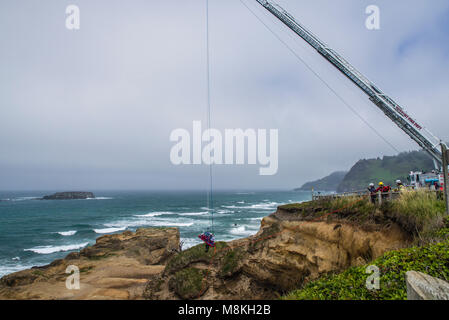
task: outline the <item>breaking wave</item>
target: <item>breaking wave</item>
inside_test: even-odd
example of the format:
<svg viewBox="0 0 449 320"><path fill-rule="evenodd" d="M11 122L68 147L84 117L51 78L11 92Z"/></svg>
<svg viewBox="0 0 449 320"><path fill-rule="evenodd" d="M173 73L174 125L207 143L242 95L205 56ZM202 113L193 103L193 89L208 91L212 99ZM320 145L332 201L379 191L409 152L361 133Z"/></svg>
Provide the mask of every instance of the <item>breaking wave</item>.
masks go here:
<svg viewBox="0 0 449 320"><path fill-rule="evenodd" d="M72 230L70 231L56 232L59 234L63 236L71 236L76 234L77 232L76 230Z"/></svg>
<svg viewBox="0 0 449 320"><path fill-rule="evenodd" d="M94 232L98 234L112 233L120 231L122 231L126 230L127 227L123 227L119 228L109 227L111 228L95 229L94 228Z"/></svg>
<svg viewBox="0 0 449 320"><path fill-rule="evenodd" d="M57 252L75 250L83 248L88 245L88 241L84 243L58 246L41 246L28 249L24 249L24 251L29 251L40 254L49 254Z"/></svg>

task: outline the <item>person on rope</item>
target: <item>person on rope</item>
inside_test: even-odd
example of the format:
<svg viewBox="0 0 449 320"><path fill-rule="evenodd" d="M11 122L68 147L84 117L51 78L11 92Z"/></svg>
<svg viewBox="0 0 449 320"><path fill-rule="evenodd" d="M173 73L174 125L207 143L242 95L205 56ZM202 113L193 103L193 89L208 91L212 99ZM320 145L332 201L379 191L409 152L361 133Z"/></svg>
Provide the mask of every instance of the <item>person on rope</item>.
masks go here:
<svg viewBox="0 0 449 320"><path fill-rule="evenodd" d="M204 241L206 246L205 250L206 254L209 250L209 247L215 247L215 238L213 234L208 231L207 231L202 234L198 236L202 241Z"/></svg>

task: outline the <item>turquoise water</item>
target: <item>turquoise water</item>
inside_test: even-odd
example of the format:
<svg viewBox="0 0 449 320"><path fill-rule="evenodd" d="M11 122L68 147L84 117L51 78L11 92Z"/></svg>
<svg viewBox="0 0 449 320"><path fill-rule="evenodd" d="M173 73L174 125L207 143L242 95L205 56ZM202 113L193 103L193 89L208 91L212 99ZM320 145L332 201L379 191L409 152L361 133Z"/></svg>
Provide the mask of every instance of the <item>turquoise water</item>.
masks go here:
<svg viewBox="0 0 449 320"><path fill-rule="evenodd" d="M55 259L65 257L70 251L75 251L94 243L96 238L102 235L129 230L133 231L140 227L163 226L179 227L185 249L201 242L196 236L211 227L211 211L214 218L214 231L219 242L250 236L258 231L261 218L275 211L277 206L282 204L310 200L311 196L309 192L275 191L240 192L222 191L213 193L213 209L208 211L206 194L202 192L109 192L94 192L98 199L78 200L33 200L50 192L0 192L0 226L0 276L37 265L47 264Z"/></svg>

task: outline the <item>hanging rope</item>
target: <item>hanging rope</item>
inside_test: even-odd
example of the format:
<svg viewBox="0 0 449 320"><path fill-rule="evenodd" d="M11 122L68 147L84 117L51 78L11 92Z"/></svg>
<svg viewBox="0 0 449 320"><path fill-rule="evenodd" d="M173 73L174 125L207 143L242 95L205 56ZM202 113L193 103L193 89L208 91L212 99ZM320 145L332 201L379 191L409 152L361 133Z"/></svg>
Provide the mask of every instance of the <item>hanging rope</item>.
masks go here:
<svg viewBox="0 0 449 320"><path fill-rule="evenodd" d="M209 24L209 0L206 0L206 51L207 49L206 55L207 73L206 77L207 81L207 127L209 130L211 127L211 111L210 78L210 47ZM213 187L212 166L212 162L209 165L209 187L207 197L207 207L210 214L210 224L211 232L214 233L214 221L213 202L212 191ZM211 137L209 136L209 142ZM210 134L210 130L208 131Z"/></svg>

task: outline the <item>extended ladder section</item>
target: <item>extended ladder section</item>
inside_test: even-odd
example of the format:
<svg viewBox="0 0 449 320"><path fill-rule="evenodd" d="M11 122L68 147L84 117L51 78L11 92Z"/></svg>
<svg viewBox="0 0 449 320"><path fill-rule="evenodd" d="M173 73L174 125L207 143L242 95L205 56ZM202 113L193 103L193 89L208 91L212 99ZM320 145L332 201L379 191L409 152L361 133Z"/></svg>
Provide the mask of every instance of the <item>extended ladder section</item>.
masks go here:
<svg viewBox="0 0 449 320"><path fill-rule="evenodd" d="M265 0L255 0L271 13L285 24L289 28L304 40L355 84L364 92L368 95L369 99L379 108L400 128L416 142L422 148L430 154L435 161L441 166L442 164L442 155L440 149L441 140L439 139L410 116L407 111L398 104L391 98L384 93L335 51L329 47L317 37L298 22L288 12L278 5L272 2Z"/></svg>

